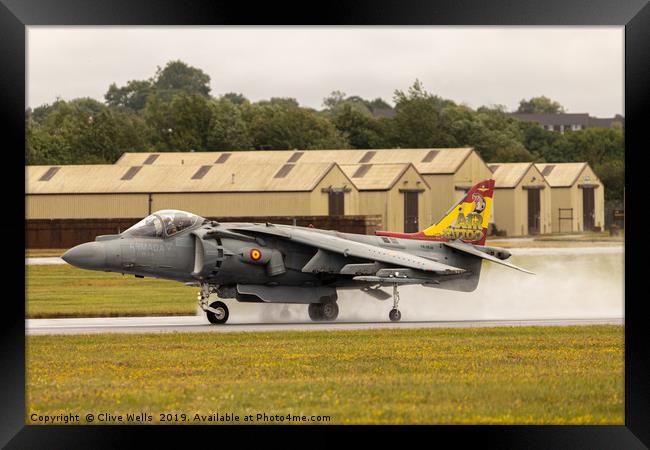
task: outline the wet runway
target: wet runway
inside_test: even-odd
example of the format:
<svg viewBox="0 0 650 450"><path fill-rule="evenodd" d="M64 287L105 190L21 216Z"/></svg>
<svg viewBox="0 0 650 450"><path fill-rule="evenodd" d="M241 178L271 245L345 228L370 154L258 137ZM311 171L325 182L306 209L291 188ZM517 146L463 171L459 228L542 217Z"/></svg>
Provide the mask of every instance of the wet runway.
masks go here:
<svg viewBox="0 0 650 450"><path fill-rule="evenodd" d="M62 258L58 257L26 257L25 260L25 265L55 265L66 264Z"/></svg>
<svg viewBox="0 0 650 450"><path fill-rule="evenodd" d="M93 318L37 319L26 319L26 335L35 335L107 333L150 333L173 332L260 332L337 330L393 329L416 328L458 328L487 327L550 326L587 325L605 324L623 325L625 321L621 318L561 319L533 319L428 321L376 322L347 322L343 321L328 323L297 322L275 323L230 323L223 325L211 325L203 315L197 316L149 317Z"/></svg>

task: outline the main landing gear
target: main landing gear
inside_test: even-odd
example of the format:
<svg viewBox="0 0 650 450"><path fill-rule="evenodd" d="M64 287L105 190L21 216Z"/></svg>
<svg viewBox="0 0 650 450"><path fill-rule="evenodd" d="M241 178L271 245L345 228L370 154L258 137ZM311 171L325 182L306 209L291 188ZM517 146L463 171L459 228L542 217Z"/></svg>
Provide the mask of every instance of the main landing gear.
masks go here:
<svg viewBox="0 0 650 450"><path fill-rule="evenodd" d="M227 305L220 301L209 303L209 298L210 294L216 292L215 288L204 282L201 286L198 296L199 305L204 312L205 310L208 321L213 324L224 324L228 320L229 312Z"/></svg>
<svg viewBox="0 0 650 450"><path fill-rule="evenodd" d="M399 300L399 295L398 291L397 284L393 284L393 308L389 313L389 318L392 322L396 322L400 320L401 318L401 313L398 308Z"/></svg>
<svg viewBox="0 0 650 450"><path fill-rule="evenodd" d="M336 302L328 302L326 303L313 303L309 304L308 309L309 316L312 321L331 321L335 320L338 316L339 309Z"/></svg>

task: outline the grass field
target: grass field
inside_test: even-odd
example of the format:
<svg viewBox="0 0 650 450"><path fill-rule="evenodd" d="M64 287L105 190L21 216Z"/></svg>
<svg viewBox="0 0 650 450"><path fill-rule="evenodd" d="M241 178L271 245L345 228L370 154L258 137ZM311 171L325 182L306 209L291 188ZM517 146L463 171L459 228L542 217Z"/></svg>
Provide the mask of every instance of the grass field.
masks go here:
<svg viewBox="0 0 650 450"><path fill-rule="evenodd" d="M161 413L186 414L187 423L195 423L194 414L235 413L242 419L248 414L330 416L328 423L472 423L495 424L533 423L556 424L624 424L624 339L622 326L586 326L582 327L533 327L477 329L409 329L314 332L167 334L123 335L27 336L27 423L31 414L80 414L82 424L87 413L151 413L153 422L159 422Z"/></svg>
<svg viewBox="0 0 650 450"><path fill-rule="evenodd" d="M124 276L120 274L78 269L68 265L30 265L26 268L26 314L28 318L57 317L86 317L138 315L190 315L196 313L196 287L190 287L178 282L128 276Z"/></svg>

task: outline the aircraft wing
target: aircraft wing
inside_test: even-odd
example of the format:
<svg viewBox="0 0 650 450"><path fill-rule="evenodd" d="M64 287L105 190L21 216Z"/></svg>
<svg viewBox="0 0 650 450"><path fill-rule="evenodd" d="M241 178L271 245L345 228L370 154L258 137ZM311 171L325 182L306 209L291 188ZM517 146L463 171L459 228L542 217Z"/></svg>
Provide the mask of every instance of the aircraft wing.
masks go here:
<svg viewBox="0 0 650 450"><path fill-rule="evenodd" d="M510 263L478 250L472 246L458 241L454 241L452 242L444 242L444 245L459 251L499 264L524 272L530 274L534 274L534 273Z"/></svg>
<svg viewBox="0 0 650 450"><path fill-rule="evenodd" d="M287 228L270 225L264 226L258 226L237 228L233 231L275 236L327 251L340 254L346 257L350 256L388 264L398 267L404 267L433 273L439 275L450 275L464 273L464 269L444 264L425 258L399 251L379 247L359 242L352 241L332 234L316 232L298 228Z"/></svg>

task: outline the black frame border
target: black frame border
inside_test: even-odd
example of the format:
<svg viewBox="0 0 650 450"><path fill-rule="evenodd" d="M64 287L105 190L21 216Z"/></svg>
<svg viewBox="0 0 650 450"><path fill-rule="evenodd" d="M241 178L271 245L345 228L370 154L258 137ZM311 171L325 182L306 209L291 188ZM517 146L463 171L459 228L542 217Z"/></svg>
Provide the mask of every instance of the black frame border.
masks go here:
<svg viewBox="0 0 650 450"><path fill-rule="evenodd" d="M0 105L0 125L6 145L5 157L12 156L11 164L24 165L24 128L26 57L26 27L34 25L265 25L272 23L284 25L519 25L625 26L625 79L626 167L625 202L629 205L641 205L643 200L642 152L647 151L649 143L642 113L648 110L650 62L650 7L647 0L549 0L542 2L531 0L494 0L489 3L478 0L446 0L424 3L412 0L396 1L322 2L318 6L271 2L252 5L226 1L120 0L105 2L98 0L0 0L0 87L3 101ZM625 286L625 426L459 426L411 427L354 427L360 438L420 438L453 439L458 443L472 443L507 448L647 448L650 444L650 380L649 351L643 333L645 329L644 296L637 283L644 278L641 246L627 244L642 239L642 214L639 208L626 208ZM24 306L15 295L5 295L5 308L10 309L2 317L0 356L2 402L0 406L0 444L12 448L74 448L132 446L138 441L149 443L154 433L159 444L187 444L219 435L218 443L224 443L228 437L238 439L238 445L255 445L283 434L281 443L296 434L296 427L256 426L254 434L249 427L185 427L189 433L172 426L45 426L25 425L25 361ZM26 281L23 267L25 230L10 221L0 221L0 231L5 236L24 236L4 248L6 279ZM3 198L7 210L24 213L24 173L18 169L4 172L9 194ZM332 437L350 433L350 427L309 427L318 436L304 443L335 443Z"/></svg>

